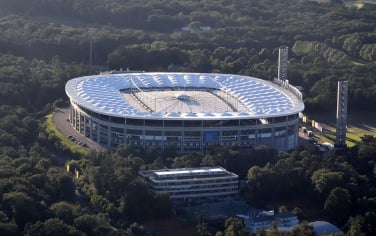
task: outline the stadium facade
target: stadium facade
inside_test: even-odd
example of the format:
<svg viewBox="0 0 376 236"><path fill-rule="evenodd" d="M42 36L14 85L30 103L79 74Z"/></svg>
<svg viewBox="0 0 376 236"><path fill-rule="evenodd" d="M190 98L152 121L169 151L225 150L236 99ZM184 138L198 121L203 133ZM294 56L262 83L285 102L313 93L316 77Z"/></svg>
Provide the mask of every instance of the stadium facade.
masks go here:
<svg viewBox="0 0 376 236"><path fill-rule="evenodd" d="M189 73L144 73L140 72L130 73L104 74L75 78L67 82L65 90L70 100L71 108L69 118L71 124L77 132L107 148L113 148L122 143L130 144L147 149L152 148L163 150L167 147L174 146L181 153L205 150L209 145L218 144L224 146L230 146L236 143L242 147L265 145L284 151L293 149L297 146L299 114L304 108L301 93L286 81L276 79L272 82L246 76L223 74Z"/></svg>

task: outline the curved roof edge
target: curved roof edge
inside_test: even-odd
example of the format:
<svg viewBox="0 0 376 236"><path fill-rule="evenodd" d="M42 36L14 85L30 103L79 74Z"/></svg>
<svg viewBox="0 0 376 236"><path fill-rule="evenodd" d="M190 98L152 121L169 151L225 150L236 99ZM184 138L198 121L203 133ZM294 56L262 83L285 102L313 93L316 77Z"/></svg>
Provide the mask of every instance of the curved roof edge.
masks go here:
<svg viewBox="0 0 376 236"><path fill-rule="evenodd" d="M138 73L110 74L87 76L75 78L68 81L65 87L65 91L69 98L77 104L95 112L109 116L130 118L177 119L193 120L204 119L239 119L275 117L294 114L304 111L304 104L301 97L291 90L296 87L290 86L290 90L282 85L252 77L239 75L225 74L195 73L177 73L155 72L153 73ZM176 87L181 88L185 86L215 88L229 93L247 106L248 111L213 113L215 112L195 113L188 113L170 112L163 114L159 112L155 113L150 113L139 110L129 104L120 94L120 90L129 88L132 86L145 88L162 87Z"/></svg>

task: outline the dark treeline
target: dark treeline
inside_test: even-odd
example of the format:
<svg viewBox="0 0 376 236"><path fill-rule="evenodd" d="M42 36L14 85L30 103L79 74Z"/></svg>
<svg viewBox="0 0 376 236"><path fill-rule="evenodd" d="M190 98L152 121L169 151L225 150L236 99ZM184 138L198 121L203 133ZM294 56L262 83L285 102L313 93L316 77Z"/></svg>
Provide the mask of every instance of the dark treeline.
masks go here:
<svg viewBox="0 0 376 236"><path fill-rule="evenodd" d="M309 150L299 149L291 153L278 153L272 149L262 146L251 149L240 149L235 145L227 150L219 146L211 148L204 153L196 153L178 156L173 147L161 153L152 150L146 151L125 145L119 146L115 152L107 152L93 153L88 157L74 155L61 148L58 139L52 134L46 132L42 124L38 130L38 121L28 116L22 108L2 105L1 110L1 148L0 191L2 195L0 202L0 233L8 235L26 234L31 235L87 235L131 235L136 231L140 235L148 235L142 226L143 222L154 219L162 219L171 217L171 203L166 195L155 196L144 181L136 174L139 170L220 165L238 174L242 180L246 180L246 187L242 189L242 196L254 206L266 209L287 209L298 215L301 220L326 219L340 226L343 231L358 235L362 232L366 235L373 235L376 231L375 221L376 165L376 137L365 136L358 145L341 153L328 152L325 157L315 149ZM67 155L73 158L66 163L70 169L68 173L63 166L57 167L55 158ZM79 179L75 178L75 171L79 172Z"/></svg>
<svg viewBox="0 0 376 236"><path fill-rule="evenodd" d="M271 79L276 76L277 48L284 45L290 48L289 78L292 84L302 86L305 90L307 108L311 111L334 108L336 80L347 79L350 83L350 109L374 109L366 104L376 101L375 78L376 40L375 27L376 5L366 4L360 8L346 6L339 2L320 4L313 1L300 0L280 1L135 1L110 0L104 1L80 0L56 1L37 0L14 0L0 2L0 52L12 54L30 59L36 58L50 62L57 54L62 62L89 63L90 40L93 44L93 63L100 68L145 70L150 71L173 71L218 72L250 75L266 79Z"/></svg>
<svg viewBox="0 0 376 236"><path fill-rule="evenodd" d="M178 156L173 148L161 153L136 149L130 146L121 146L114 152L93 153L87 157L72 153L64 148L54 134L46 132L44 117L57 106L66 103L64 88L66 81L74 77L96 73L104 69L129 69L153 71L183 71L235 73L271 79L275 76L279 46L290 47L289 78L292 84L303 86L308 111L331 109L335 106L336 80L348 79L350 83L350 109L375 109L368 105L376 102L376 38L375 29L376 6L368 4L359 9L334 2L325 4L302 0L278 1L230 1L179 1L69 0L2 0L0 6L0 235L147 235L141 224L146 220L170 217L171 204L167 196L154 196L143 180L137 176L137 170L220 165L238 174L248 184L241 194L251 203L261 207L279 207L283 205L297 213L303 219L310 220L313 207L317 217L330 219L351 235L375 235L375 204L376 142L374 137L366 136L357 146L339 154L331 153L324 158L314 150L300 150L290 153L279 153L264 146L243 150L234 145L231 149L213 147L205 153ZM231 218L223 235L229 235L237 222ZM93 66L89 65L90 40L93 46ZM62 167L61 159L69 161L70 173ZM74 170L78 170L80 177L74 179ZM202 236L206 227L200 227Z"/></svg>

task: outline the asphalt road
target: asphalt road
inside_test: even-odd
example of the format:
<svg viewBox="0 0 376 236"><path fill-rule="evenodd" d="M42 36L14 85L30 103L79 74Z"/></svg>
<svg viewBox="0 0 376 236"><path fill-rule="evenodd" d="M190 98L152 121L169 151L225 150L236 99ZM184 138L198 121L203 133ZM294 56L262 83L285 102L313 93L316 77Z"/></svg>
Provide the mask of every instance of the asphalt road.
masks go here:
<svg viewBox="0 0 376 236"><path fill-rule="evenodd" d="M64 135L66 136L70 135L74 137L75 139L87 144L89 149L91 149L97 151L103 151L103 148L98 144L83 136L76 131L67 120L69 116L69 107L67 108L59 108L55 113L54 118L53 116L53 121L58 130Z"/></svg>

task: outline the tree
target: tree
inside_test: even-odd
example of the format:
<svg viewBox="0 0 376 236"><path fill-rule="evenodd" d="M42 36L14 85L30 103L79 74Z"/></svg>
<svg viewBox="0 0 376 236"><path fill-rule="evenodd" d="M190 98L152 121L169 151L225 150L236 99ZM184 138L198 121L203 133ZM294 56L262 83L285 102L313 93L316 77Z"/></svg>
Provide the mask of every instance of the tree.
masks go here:
<svg viewBox="0 0 376 236"><path fill-rule="evenodd" d="M126 231L129 236L142 236L146 235L146 233L143 226L136 223L134 223L130 225Z"/></svg>
<svg viewBox="0 0 376 236"><path fill-rule="evenodd" d="M337 186L343 186L344 180L344 173L342 172L335 171L331 171L327 169L320 169L316 171L312 175L311 179L314 186L317 191L321 193L324 197L327 196L332 189Z"/></svg>
<svg viewBox="0 0 376 236"><path fill-rule="evenodd" d="M352 205L351 201L351 197L348 190L338 187L337 187L332 190L331 190L329 195L324 204L324 209L330 217L331 219L337 223L341 224L345 223L349 216L351 212Z"/></svg>
<svg viewBox="0 0 376 236"><path fill-rule="evenodd" d="M208 58L208 56L204 54L203 54L201 50L193 50L195 51L191 51L189 57L191 65L192 68L198 71L203 72L209 72L211 68L210 58Z"/></svg>
<svg viewBox="0 0 376 236"><path fill-rule="evenodd" d="M222 166L223 164L223 159L222 157L218 155L214 155L206 154L203 158L201 163L200 166L215 166L219 165Z"/></svg>
<svg viewBox="0 0 376 236"><path fill-rule="evenodd" d="M50 168L48 171L47 176L49 181L48 183L50 192L53 197L57 200L59 200L73 202L75 197L75 186L71 175L68 173L64 171L59 168Z"/></svg>
<svg viewBox="0 0 376 236"><path fill-rule="evenodd" d="M227 236L244 236L248 235L247 229L246 229L244 224L242 220L238 218L235 218L231 217L225 221L225 228L224 235Z"/></svg>
<svg viewBox="0 0 376 236"><path fill-rule="evenodd" d="M115 205L111 202L105 197L101 195L91 194L90 197L90 205L92 209L93 210L98 213L103 213L107 214L111 212L113 210L114 206Z"/></svg>
<svg viewBox="0 0 376 236"><path fill-rule="evenodd" d="M360 50L359 55L365 60L366 60L370 61L375 60L376 56L376 44L364 44Z"/></svg>
<svg viewBox="0 0 376 236"><path fill-rule="evenodd" d="M258 55L260 59L260 60L264 60L270 58L270 53L268 49L266 48L262 48L259 53Z"/></svg>
<svg viewBox="0 0 376 236"><path fill-rule="evenodd" d="M364 226L365 232L369 235L375 235L376 231L376 223L375 225L376 219L376 211L372 210L370 210L366 212L364 218L365 224L364 222L365 228Z"/></svg>
<svg viewBox="0 0 376 236"><path fill-rule="evenodd" d="M36 201L25 193L21 192L11 192L3 194L3 201L7 206L11 208L11 213L7 214L14 218L16 223L19 228L23 228L27 222L35 222L41 218L41 214L46 213L41 210L43 209L37 209L41 206Z"/></svg>
<svg viewBox="0 0 376 236"><path fill-rule="evenodd" d="M306 217L304 217L302 209L298 208L300 207L295 207L291 212L298 217L299 220L302 220Z"/></svg>
<svg viewBox="0 0 376 236"><path fill-rule="evenodd" d="M188 28L191 33L195 33L200 31L201 23L198 21L194 21L188 24Z"/></svg>
<svg viewBox="0 0 376 236"><path fill-rule="evenodd" d="M271 225L268 230L267 230L265 235L268 236L280 236L281 233L278 231L278 227L277 222L272 222Z"/></svg>
<svg viewBox="0 0 376 236"><path fill-rule="evenodd" d="M205 214L204 212L200 212L199 215L199 221L197 225L196 224L196 229L199 236L209 236L211 235L208 229L208 225L206 221L205 220Z"/></svg>
<svg viewBox="0 0 376 236"><path fill-rule="evenodd" d="M376 139L374 136L368 135L366 135L361 138L362 142L359 145L358 153L360 158L368 160L372 160L376 161L376 157L375 159L376 153Z"/></svg>
<svg viewBox="0 0 376 236"><path fill-rule="evenodd" d="M27 226L25 230L25 235L30 236L47 236L51 235L58 236L66 236L64 235L75 236L84 235L84 234L73 227L64 223L64 222L60 220L55 218L51 218L43 222L38 221L37 223L30 225Z"/></svg>
<svg viewBox="0 0 376 236"><path fill-rule="evenodd" d="M154 202L153 207L154 217L159 218L168 218L171 214L172 207L172 203L170 197L168 193L159 193L161 194L154 195Z"/></svg>
<svg viewBox="0 0 376 236"><path fill-rule="evenodd" d="M68 224L72 224L74 219L80 214L80 209L79 207L67 202L58 202L51 205L50 208L51 211L56 218L58 218Z"/></svg>
<svg viewBox="0 0 376 236"><path fill-rule="evenodd" d="M156 214L153 210L154 198L154 193L150 190L148 185L144 181L140 179L135 179L127 188L127 193L125 201L126 201L126 215L132 219L137 220L137 221L152 218Z"/></svg>
<svg viewBox="0 0 376 236"><path fill-rule="evenodd" d="M231 55L229 50L224 47L220 47L216 48L213 52L213 56L218 59L222 61L228 56Z"/></svg>
<svg viewBox="0 0 376 236"><path fill-rule="evenodd" d="M362 230L362 226L364 225L364 218L360 216L355 216L357 217L351 217L349 220L350 224L350 228L347 233L346 235L349 236L365 236L364 230Z"/></svg>
<svg viewBox="0 0 376 236"><path fill-rule="evenodd" d="M18 228L16 224L12 223L8 223L0 222L0 235L14 236L18 235Z"/></svg>
<svg viewBox="0 0 376 236"><path fill-rule="evenodd" d="M98 235L101 227L105 227L106 225L106 223L96 215L86 214L84 214L74 219L74 224L78 230L79 230L87 234L88 235Z"/></svg>
<svg viewBox="0 0 376 236"><path fill-rule="evenodd" d="M287 213L288 211L287 207L283 205L279 207L278 212L281 213Z"/></svg>
<svg viewBox="0 0 376 236"><path fill-rule="evenodd" d="M355 56L358 56L359 54L359 52L362 46L362 44L358 37L355 35L351 35L350 37L346 38L343 44L343 48L349 53Z"/></svg>

